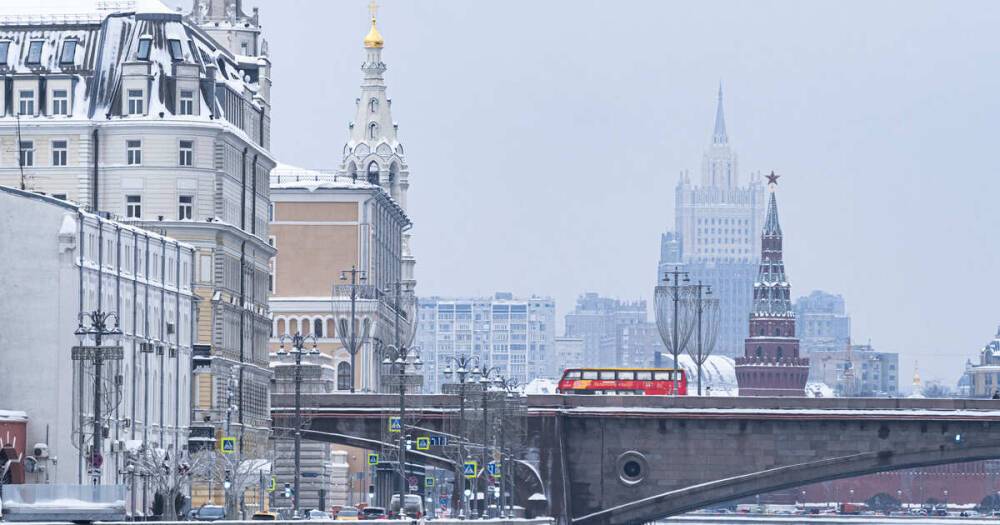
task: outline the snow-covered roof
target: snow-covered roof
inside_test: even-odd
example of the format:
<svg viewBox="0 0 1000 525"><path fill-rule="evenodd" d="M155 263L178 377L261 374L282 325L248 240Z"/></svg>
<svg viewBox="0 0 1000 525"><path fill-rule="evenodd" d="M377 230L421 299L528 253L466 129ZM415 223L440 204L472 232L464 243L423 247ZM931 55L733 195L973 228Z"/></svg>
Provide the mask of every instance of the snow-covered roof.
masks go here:
<svg viewBox="0 0 1000 525"><path fill-rule="evenodd" d="M157 120L173 118L211 122L227 122L258 144L262 144L260 120L267 118L257 98L260 88L254 67L239 63L229 51L202 30L158 0L4 0L0 5L0 40L9 42L5 64L0 65L0 73L24 77L61 75L74 81L71 118L101 120L122 117L123 81L126 75L149 76L151 83L145 115L127 115L129 120ZM199 88L201 105L195 115L179 115L176 99L177 80L183 74L192 75ZM148 42L149 57L139 57L140 42ZM16 118L11 111L1 118ZM40 43L41 47L32 49L32 43ZM174 54L169 50L174 42Z"/></svg>
<svg viewBox="0 0 1000 525"><path fill-rule="evenodd" d="M339 175L332 171L302 168L286 164L279 163L270 171L270 188L275 189L305 189L309 191L315 191L319 189L374 189L381 187L368 182L362 178L353 178L343 175Z"/></svg>
<svg viewBox="0 0 1000 525"><path fill-rule="evenodd" d="M25 422L29 419L26 413L22 411L6 410L0 410L0 422Z"/></svg>

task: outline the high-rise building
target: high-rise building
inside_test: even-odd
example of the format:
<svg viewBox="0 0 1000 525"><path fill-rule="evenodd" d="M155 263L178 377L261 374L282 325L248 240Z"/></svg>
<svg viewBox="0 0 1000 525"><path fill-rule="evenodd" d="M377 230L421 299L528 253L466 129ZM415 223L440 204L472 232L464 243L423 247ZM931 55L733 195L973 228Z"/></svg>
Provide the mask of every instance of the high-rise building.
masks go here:
<svg viewBox="0 0 1000 525"><path fill-rule="evenodd" d="M622 301L617 299L602 297L593 292L588 292L578 297L574 311L565 315L565 336L584 339L584 365L592 367L599 366L603 367L618 366L621 362L621 327L647 322L646 302L642 300L634 301Z"/></svg>
<svg viewBox="0 0 1000 525"><path fill-rule="evenodd" d="M736 372L740 396L805 396L805 387L809 371L809 359L799 357L799 342L795 335L795 317L790 298L790 286L787 280L783 263L782 233L779 221L775 193L777 176L772 173L768 177L771 193L761 239L761 259L757 280L753 286L753 308L749 323L749 335L745 342L745 352L743 357L736 358Z"/></svg>
<svg viewBox="0 0 1000 525"><path fill-rule="evenodd" d="M816 352L839 351L844 350L850 341L850 317L846 314L843 296L830 294L822 291L813 291L808 296L802 297L795 301L796 323L796 333L800 341L800 350L804 357L808 357Z"/></svg>
<svg viewBox="0 0 1000 525"><path fill-rule="evenodd" d="M649 367L655 360L656 352L665 353L666 349L655 322L643 322L625 325L620 328L621 333L619 338L621 359L618 365L624 367Z"/></svg>
<svg viewBox="0 0 1000 525"><path fill-rule="evenodd" d="M241 452L252 457L265 454L270 434L267 340L271 325L267 302L268 262L275 252L267 243L268 173L274 165L270 152L269 62L256 19L242 14L239 0L204 0L189 18L155 0L78 3L83 11L67 15L64 3L38 3L34 12L24 12L23 1L0 4L0 39L10 44L0 46L7 80L0 117L0 184L22 187L80 203L88 210L106 212L128 223L188 243L195 248L194 292L198 298L194 337L194 423L201 438L217 438L228 415ZM227 381L234 372L240 384L232 411L224 395ZM144 342L158 344L163 338L151 332ZM241 42L249 42L245 55Z"/></svg>
<svg viewBox="0 0 1000 525"><path fill-rule="evenodd" d="M45 443L50 459L40 458L46 470L28 474L27 483L90 484L95 467L100 473L102 483L129 485L128 511L143 511L138 505L157 490L153 483L126 475L127 453L141 443L167 450L181 450L187 445L191 416L191 361L196 303L193 288L194 246L85 211L80 206L58 199L0 185L0 307L5 368L0 373L0 403L6 408L22 411L28 416L27 444ZM81 324L90 328L90 319L79 316L98 311L110 315L106 329L119 328L121 335L104 337L101 345L122 347L121 359L107 359L102 367L104 401L101 464L95 466L86 460L93 444L94 368L91 361L72 359L71 347L96 344L94 337L75 335Z"/></svg>
<svg viewBox="0 0 1000 525"><path fill-rule="evenodd" d="M689 273L692 281L699 281L712 286L713 295L720 301L720 318L716 354L734 356L739 354L747 334L747 320L751 311L753 282L756 275L760 245L759 237L765 212L765 190L759 174L752 174L748 185L741 185L737 157L730 144L724 117L722 91L720 85L712 141L703 157L700 183L692 184L689 172L682 172L675 190L675 229L661 236L661 258L658 266L657 283L664 279L665 272L677 266Z"/></svg>
<svg viewBox="0 0 1000 525"><path fill-rule="evenodd" d="M560 371L571 368L581 368L585 366L583 351L584 351L584 341L582 338L568 337L557 337L554 339L555 355L556 368L557 373L555 375L561 377Z"/></svg>
<svg viewBox="0 0 1000 525"><path fill-rule="evenodd" d="M497 367L502 375L525 384L534 379L554 376L558 367L553 358L555 354L555 305L552 298L544 297L517 298L507 292L498 292L491 298L446 298L434 297L420 298L418 305L417 345L421 348L421 355L424 362L424 383L426 392L439 392L441 383L446 381L443 375L445 369L457 356L476 356L481 367Z"/></svg>

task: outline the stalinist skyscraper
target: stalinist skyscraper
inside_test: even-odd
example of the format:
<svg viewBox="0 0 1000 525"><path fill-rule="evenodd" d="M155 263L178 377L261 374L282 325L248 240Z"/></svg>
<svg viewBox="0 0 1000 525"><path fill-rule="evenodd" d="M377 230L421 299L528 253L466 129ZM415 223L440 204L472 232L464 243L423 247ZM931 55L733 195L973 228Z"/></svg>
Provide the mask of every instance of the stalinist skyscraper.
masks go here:
<svg viewBox="0 0 1000 525"><path fill-rule="evenodd" d="M759 261L760 237L766 206L765 188L758 173L751 174L749 184L741 186L737 157L730 145L724 114L722 89L720 85L712 140L703 156L700 182L693 185L688 171L681 173L675 192L675 230L666 232L661 239L661 254L657 279L661 282L667 269L679 266L690 273L692 281L701 281L712 286L713 293L720 301L720 331L715 354L734 356L742 353L752 302L752 292Z"/></svg>

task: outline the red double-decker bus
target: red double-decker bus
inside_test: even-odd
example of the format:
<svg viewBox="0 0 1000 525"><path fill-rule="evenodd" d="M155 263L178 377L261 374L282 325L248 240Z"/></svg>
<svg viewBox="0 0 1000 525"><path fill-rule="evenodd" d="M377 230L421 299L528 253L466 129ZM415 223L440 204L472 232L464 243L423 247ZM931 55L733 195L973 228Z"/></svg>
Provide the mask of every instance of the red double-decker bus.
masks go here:
<svg viewBox="0 0 1000 525"><path fill-rule="evenodd" d="M683 369L675 369L653 368L649 369L629 368L586 368L565 370L558 386L558 393L567 394L642 395L673 395L675 381L677 385L677 395L687 395L687 379Z"/></svg>

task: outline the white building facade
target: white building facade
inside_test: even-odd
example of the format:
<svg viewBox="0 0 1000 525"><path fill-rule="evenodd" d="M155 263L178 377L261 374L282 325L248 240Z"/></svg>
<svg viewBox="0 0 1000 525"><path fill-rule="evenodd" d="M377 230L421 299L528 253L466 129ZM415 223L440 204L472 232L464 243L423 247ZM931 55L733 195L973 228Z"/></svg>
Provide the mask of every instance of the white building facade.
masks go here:
<svg viewBox="0 0 1000 525"><path fill-rule="evenodd" d="M71 347L94 344L93 337L76 335L82 313L100 311L116 315L120 336L103 338L102 345L122 346L124 358L105 362L102 387L105 398L101 423L105 430L102 450L101 481L106 484L126 484L135 488L130 503L142 502L143 480L125 479L126 452L143 444L183 455L187 448L191 414L191 364L196 308L193 281L195 247L88 212L77 206L55 198L0 186L0 285L5 291L0 297L0 348L5 360L5 372L0 372L0 407L21 409L29 415L28 440L32 448L37 443L47 443L49 459L39 459L46 470L29 475L28 483L90 483L94 467L88 460L93 440L93 370L88 361L73 361ZM145 496L152 498L151 486Z"/></svg>
<svg viewBox="0 0 1000 525"><path fill-rule="evenodd" d="M477 357L480 367L498 368L501 375L515 379L523 386L535 378L552 377L558 367L555 361L555 303L551 297L516 298L510 293L498 292L491 298L421 298L418 303L416 339L424 362L424 383L426 392L439 392L441 383L449 381L443 376L445 368L458 356Z"/></svg>
<svg viewBox="0 0 1000 525"><path fill-rule="evenodd" d="M240 380L235 423L242 451L264 454L270 427L267 345L270 323L267 299L268 263L275 250L267 244L268 174L274 164L269 151L269 63L255 18L244 15L237 0L199 1L197 13L190 18L155 1L138 2L97 2L82 13L58 12L41 3L34 13L15 13L0 5L0 75L5 79L0 127L0 183L48 193L195 246L193 289L199 300L193 345L196 352L209 358L196 371L195 419L205 437L214 437L226 416L225 384L234 371ZM252 37L249 54L242 54L242 43Z"/></svg>

